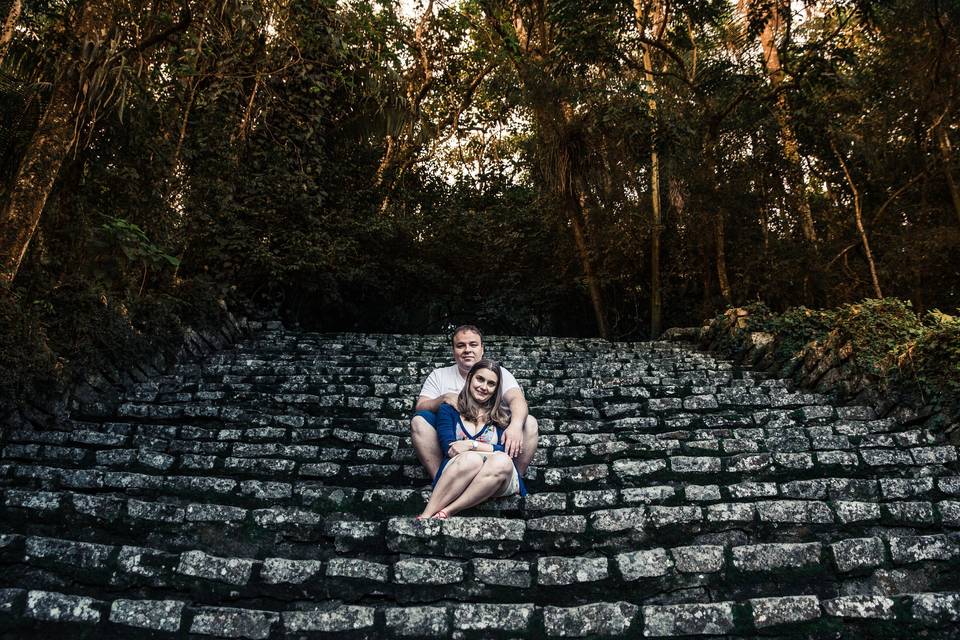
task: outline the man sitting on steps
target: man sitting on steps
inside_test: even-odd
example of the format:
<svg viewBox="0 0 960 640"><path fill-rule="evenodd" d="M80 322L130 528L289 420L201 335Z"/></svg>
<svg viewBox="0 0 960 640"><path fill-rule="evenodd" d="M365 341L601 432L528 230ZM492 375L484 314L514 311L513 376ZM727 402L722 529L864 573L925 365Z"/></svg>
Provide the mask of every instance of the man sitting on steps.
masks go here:
<svg viewBox="0 0 960 640"><path fill-rule="evenodd" d="M445 452L441 451L435 426L437 411L444 402L457 407L457 397L465 383L466 377L474 363L484 356L481 331L473 325L464 325L457 328L452 335L454 365L434 370L428 377L422 388L415 406L416 413L411 422L412 443L419 459L431 477L435 477ZM528 406L522 391L513 375L504 368L500 368L503 375L501 394L509 409L510 423L504 433L505 452L513 458L519 472L523 474L533 458L537 446L538 424L535 418L528 413Z"/></svg>

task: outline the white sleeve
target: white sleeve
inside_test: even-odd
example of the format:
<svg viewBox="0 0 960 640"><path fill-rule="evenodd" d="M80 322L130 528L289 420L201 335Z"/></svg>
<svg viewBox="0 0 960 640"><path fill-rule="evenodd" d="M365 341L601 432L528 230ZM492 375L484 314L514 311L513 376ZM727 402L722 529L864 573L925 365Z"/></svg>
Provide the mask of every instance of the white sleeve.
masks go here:
<svg viewBox="0 0 960 640"><path fill-rule="evenodd" d="M436 369L428 375L428 377L424 383L419 395L427 397L429 399L434 399L443 395L443 391L441 385L441 369Z"/></svg>
<svg viewBox="0 0 960 640"><path fill-rule="evenodd" d="M502 380L501 389L501 395L505 394L512 389L520 389L520 386L514 376L505 368L501 367Z"/></svg>

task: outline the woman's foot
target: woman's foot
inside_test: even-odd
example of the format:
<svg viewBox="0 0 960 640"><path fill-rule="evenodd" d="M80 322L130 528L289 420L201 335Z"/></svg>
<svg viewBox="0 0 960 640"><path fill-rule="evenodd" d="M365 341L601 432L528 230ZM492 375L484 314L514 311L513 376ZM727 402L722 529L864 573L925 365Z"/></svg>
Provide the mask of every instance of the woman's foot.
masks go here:
<svg viewBox="0 0 960 640"><path fill-rule="evenodd" d="M442 509L438 511L432 516L432 519L439 519L444 520L449 518L448 514Z"/></svg>

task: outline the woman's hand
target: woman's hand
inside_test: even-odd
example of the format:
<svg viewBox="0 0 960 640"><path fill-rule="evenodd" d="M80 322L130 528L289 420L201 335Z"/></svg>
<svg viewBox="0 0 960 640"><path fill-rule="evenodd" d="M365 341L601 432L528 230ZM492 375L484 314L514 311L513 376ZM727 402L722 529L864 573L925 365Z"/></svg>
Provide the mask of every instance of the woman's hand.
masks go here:
<svg viewBox="0 0 960 640"><path fill-rule="evenodd" d="M447 454L449 458L453 458L458 455L472 449L471 445L471 441L465 440L458 440L453 442L452 442L448 449Z"/></svg>

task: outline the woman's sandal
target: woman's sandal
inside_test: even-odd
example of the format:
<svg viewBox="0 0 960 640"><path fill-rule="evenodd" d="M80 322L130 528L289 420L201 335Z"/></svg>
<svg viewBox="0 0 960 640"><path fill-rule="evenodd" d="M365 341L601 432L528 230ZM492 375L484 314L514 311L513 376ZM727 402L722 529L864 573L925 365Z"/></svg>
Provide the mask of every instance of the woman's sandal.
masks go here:
<svg viewBox="0 0 960 640"><path fill-rule="evenodd" d="M439 519L444 520L449 518L448 514L442 509L438 511L432 516L432 519Z"/></svg>

